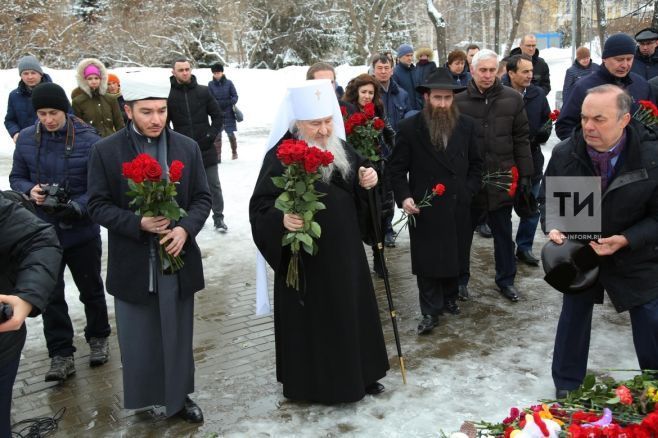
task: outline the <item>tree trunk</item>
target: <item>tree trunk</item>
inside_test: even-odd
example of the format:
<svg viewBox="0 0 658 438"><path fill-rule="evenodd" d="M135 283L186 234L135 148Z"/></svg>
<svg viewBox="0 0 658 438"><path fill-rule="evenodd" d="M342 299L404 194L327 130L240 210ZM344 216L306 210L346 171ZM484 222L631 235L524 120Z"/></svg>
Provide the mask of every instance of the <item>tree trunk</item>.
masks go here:
<svg viewBox="0 0 658 438"><path fill-rule="evenodd" d="M506 52L508 55L512 48L512 45L516 36L522 12L524 6L525 0L518 0L515 12L512 18L512 26L509 37L507 43Z"/></svg>
<svg viewBox="0 0 658 438"><path fill-rule="evenodd" d="M595 0L597 17L597 24L598 34L600 41L600 46L602 50L605 41L607 26L605 6L605 0Z"/></svg>
<svg viewBox="0 0 658 438"><path fill-rule="evenodd" d="M654 28L658 28L658 0L655 0L654 3L653 13L652 22L652 27Z"/></svg>
<svg viewBox="0 0 658 438"><path fill-rule="evenodd" d="M576 0L576 4L575 13L574 17L571 19L575 19L576 26L575 27L575 35L572 35L572 39L575 49L579 48L582 44L582 34L581 30L582 24L582 0Z"/></svg>
<svg viewBox="0 0 658 438"><path fill-rule="evenodd" d="M432 0L427 0L427 12L430 19L434 26L437 37L437 50L438 54L437 65L442 65L447 59L446 27L446 23L441 13L435 7Z"/></svg>
<svg viewBox="0 0 658 438"><path fill-rule="evenodd" d="M495 4L494 27L494 48L495 52L499 54L501 49L500 44L500 0L495 0Z"/></svg>
<svg viewBox="0 0 658 438"><path fill-rule="evenodd" d="M364 32L359 29L359 23L360 17L357 17L356 11L352 0L346 0L345 4L349 12L350 20L350 26L355 37L355 50L359 58L355 61L365 63L367 64L368 60L368 55L366 47L365 36Z"/></svg>

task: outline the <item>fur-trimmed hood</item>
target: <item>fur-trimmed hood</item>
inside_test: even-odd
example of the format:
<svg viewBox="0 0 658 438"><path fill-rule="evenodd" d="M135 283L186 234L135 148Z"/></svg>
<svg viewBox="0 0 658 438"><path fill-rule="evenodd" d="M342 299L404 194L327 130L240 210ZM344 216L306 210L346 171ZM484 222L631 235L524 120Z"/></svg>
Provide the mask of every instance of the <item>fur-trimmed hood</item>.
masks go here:
<svg viewBox="0 0 658 438"><path fill-rule="evenodd" d="M86 58L79 63L76 69L76 77L79 88L90 97L92 97L92 92L84 77L84 71L86 67L92 64L99 68L101 75L101 82L99 88L99 95L105 95L107 90L108 76L106 68L100 60L93 58Z"/></svg>
<svg viewBox="0 0 658 438"><path fill-rule="evenodd" d="M433 59L433 52L431 48L423 47L416 49L415 56L416 61L417 63L420 58L420 56L425 55L429 56L428 57L428 61L432 61Z"/></svg>

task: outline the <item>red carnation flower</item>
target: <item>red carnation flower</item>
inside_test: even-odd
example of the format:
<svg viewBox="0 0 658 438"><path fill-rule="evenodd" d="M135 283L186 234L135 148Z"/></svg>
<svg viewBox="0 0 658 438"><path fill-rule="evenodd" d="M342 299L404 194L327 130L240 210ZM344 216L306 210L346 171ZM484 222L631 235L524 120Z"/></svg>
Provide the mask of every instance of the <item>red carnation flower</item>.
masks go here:
<svg viewBox="0 0 658 438"><path fill-rule="evenodd" d="M558 119L560 114L560 110L556 109L550 113L549 116L550 120L551 120L554 122Z"/></svg>
<svg viewBox="0 0 658 438"><path fill-rule="evenodd" d="M181 161L177 160L173 160L169 168L169 178L171 182L177 182L181 179L184 166L184 165Z"/></svg>
<svg viewBox="0 0 658 438"><path fill-rule="evenodd" d="M432 190L436 195L437 196L442 196L445 192L446 188L445 188L444 184L438 183Z"/></svg>
<svg viewBox="0 0 658 438"><path fill-rule="evenodd" d="M309 147L307 152L304 158L304 168L307 173L314 173L317 171L323 160L323 152L319 148L315 147Z"/></svg>

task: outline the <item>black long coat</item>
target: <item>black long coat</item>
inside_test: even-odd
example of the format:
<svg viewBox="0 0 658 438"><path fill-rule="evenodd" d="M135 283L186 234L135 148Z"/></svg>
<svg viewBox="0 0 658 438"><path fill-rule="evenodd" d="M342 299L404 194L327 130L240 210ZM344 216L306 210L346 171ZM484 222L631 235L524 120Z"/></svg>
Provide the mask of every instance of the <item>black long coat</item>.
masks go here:
<svg viewBox="0 0 658 438"><path fill-rule="evenodd" d="M282 175L284 168L276 156L276 146L266 154L249 206L250 219L254 241L275 273L274 286L274 314L277 380L282 383L284 396L291 399L328 403L351 402L359 400L365 396L365 386L384 377L389 367L374 289L361 237L359 216L369 214L364 208L363 198L366 194L356 180L357 168L362 161L351 147L346 145L353 172L351 178L346 182L336 170L330 183L319 182L315 184L318 191L327 194L321 200L327 208L318 212L314 218L321 225L321 237L317 240L319 251L312 257L301 250L299 266L305 288L302 305L297 291L286 286L285 281L290 255L290 248L281 245L284 232L282 212L274 207L275 200L282 191L273 185L270 177Z"/></svg>
<svg viewBox="0 0 658 438"><path fill-rule="evenodd" d="M436 196L431 200L432 206L422 208L420 213L416 215L415 226L410 226L412 272L416 275L435 278L458 276L460 255L466 248L465 244L466 233L471 233L469 219L471 199L480 189L481 174L483 163L478 151L473 119L461 114L445 151L439 151L432 145L423 113L401 121L396 138L396 145L388 167L396 201L400 206L406 198L411 197L417 202L438 183L444 184L446 191L442 196Z"/></svg>
<svg viewBox="0 0 658 438"><path fill-rule="evenodd" d="M646 130L635 121L626 128L627 138L625 149L620 156L615 176L602 195L602 237L623 234L630 244L610 256L599 257L600 263L599 280L619 313L658 298L658 138L654 132ZM579 127L570 138L555 146L545 173L545 178L559 176L596 176ZM544 192L546 187L542 184L539 197L542 213L542 226L545 230Z"/></svg>
<svg viewBox="0 0 658 438"><path fill-rule="evenodd" d="M108 264L106 285L108 293L124 301L135 303L148 303L149 241L154 234L140 230L141 216L136 215L128 205L132 199L126 194L129 190L127 180L122 174L122 164L133 160L139 153L127 130L132 128L130 123L127 127L95 144L89 161L88 186L89 199L87 209L93 221L108 229ZM204 281L201 254L195 238L203 226L210 212L211 200L198 144L189 138L167 128L163 134L167 136L167 161L180 160L184 163L183 175L177 187L177 203L187 212L187 216L180 219L176 225L183 227L189 235L183 249L184 266L179 272L179 290L182 295L192 294L204 288Z"/></svg>

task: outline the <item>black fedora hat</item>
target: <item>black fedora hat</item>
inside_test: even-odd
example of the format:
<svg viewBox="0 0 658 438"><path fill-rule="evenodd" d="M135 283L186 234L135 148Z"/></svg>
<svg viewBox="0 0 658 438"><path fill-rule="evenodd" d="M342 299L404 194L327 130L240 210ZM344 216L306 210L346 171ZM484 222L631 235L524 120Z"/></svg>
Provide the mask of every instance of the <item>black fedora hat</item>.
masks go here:
<svg viewBox="0 0 658 438"><path fill-rule="evenodd" d="M459 91L464 90L467 86L457 85L454 80L448 69L444 67L439 67L436 71L429 75L426 79L424 83L416 87L416 91L420 93L425 93L432 89L450 90Z"/></svg>
<svg viewBox="0 0 658 438"><path fill-rule="evenodd" d="M559 245L549 240L542 249L541 254L542 264L545 274L544 280L553 287L564 294L575 294L590 288L597 282L599 273L598 256L588 244L573 240L566 239Z"/></svg>

